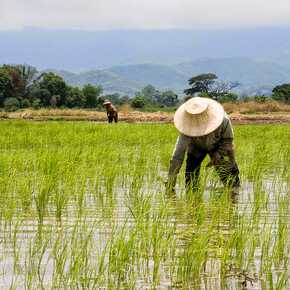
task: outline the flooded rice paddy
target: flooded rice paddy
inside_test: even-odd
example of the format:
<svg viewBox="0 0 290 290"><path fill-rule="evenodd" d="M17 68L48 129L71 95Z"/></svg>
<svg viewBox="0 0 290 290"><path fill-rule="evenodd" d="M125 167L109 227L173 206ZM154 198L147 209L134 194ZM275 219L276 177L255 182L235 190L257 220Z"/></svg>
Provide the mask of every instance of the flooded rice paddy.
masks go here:
<svg viewBox="0 0 290 290"><path fill-rule="evenodd" d="M0 289L7 289L289 289L289 249L290 127L286 125L235 126L235 143L242 184L239 195L232 198L228 189L222 187L213 169L202 168L199 193L185 192L184 187L183 170L179 176L176 196L166 196L164 183L177 132L172 125L158 124L124 124L112 125L83 122L37 122L5 121L0 124Z"/></svg>

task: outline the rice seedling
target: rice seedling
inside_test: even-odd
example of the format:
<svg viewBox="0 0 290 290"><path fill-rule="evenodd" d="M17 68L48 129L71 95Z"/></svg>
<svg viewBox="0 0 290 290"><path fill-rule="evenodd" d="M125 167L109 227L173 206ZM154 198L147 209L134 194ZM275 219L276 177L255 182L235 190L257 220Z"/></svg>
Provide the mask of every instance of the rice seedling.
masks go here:
<svg viewBox="0 0 290 290"><path fill-rule="evenodd" d="M220 289L285 289L289 286L289 188L290 180L289 167L290 155L289 140L290 130L288 125L238 126L234 129L237 157L241 173L242 186L237 200L230 199L230 190L221 186L214 170L202 167L198 192L184 191L184 168L178 178L175 196L166 196L164 183L177 132L171 124L119 124L115 126L85 122L48 122L2 121L0 125L0 235L0 289L100 289L138 289L147 288Z"/></svg>

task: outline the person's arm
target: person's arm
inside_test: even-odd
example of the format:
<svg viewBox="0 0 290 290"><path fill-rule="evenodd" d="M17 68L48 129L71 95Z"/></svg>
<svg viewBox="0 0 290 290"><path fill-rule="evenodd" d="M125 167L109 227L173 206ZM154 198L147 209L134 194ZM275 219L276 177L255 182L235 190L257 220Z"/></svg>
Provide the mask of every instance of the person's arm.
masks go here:
<svg viewBox="0 0 290 290"><path fill-rule="evenodd" d="M177 140L175 147L170 163L168 174L167 189L172 190L174 190L176 183L177 176L179 172L183 162L184 158L186 152L191 139L191 137L186 136L182 134L180 134Z"/></svg>
<svg viewBox="0 0 290 290"><path fill-rule="evenodd" d="M221 137L218 146L213 154L213 163L215 164L219 163L221 156L228 156L231 163L235 164L234 144L233 143L234 136L233 132L233 128L230 120L226 115L222 124Z"/></svg>

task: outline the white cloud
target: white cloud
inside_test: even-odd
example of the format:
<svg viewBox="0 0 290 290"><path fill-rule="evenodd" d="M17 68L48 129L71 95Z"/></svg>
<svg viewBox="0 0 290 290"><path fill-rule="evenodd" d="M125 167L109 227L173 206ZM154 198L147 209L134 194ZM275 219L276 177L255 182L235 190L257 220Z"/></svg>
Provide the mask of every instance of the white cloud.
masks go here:
<svg viewBox="0 0 290 290"><path fill-rule="evenodd" d="M290 24L290 0L0 0L0 29L21 29L27 27L56 28L77 28L89 30L116 29L154 29L177 28L211 28L261 26Z"/></svg>

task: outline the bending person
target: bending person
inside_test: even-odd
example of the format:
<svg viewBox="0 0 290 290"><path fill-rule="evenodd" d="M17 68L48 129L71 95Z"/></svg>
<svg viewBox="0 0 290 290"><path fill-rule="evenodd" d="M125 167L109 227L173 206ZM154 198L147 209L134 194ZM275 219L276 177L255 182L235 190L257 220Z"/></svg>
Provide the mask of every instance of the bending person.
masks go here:
<svg viewBox="0 0 290 290"><path fill-rule="evenodd" d="M240 185L239 174L239 170L235 158L233 142L233 129L230 121L221 104L209 98L194 97L190 99L178 108L174 117L174 123L180 134L177 140L170 164L168 175L167 188L168 191L174 192L177 177L183 162L186 152L187 156L185 176L186 187L195 191L198 187L198 181L202 162L208 153L211 159L210 165L214 166L222 182L226 186L231 186L233 190L236 194Z"/></svg>
<svg viewBox="0 0 290 290"><path fill-rule="evenodd" d="M107 112L108 122L111 123L114 121L116 124L118 121L118 112L116 108L109 100L105 100L103 104L105 107Z"/></svg>

